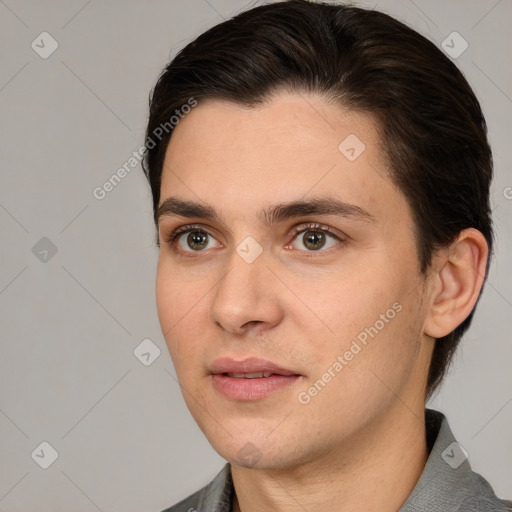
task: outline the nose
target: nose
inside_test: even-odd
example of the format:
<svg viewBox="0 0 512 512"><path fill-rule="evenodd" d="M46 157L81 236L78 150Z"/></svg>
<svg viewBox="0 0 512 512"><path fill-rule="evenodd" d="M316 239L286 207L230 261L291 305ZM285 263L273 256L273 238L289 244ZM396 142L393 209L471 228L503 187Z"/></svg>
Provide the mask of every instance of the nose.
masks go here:
<svg viewBox="0 0 512 512"><path fill-rule="evenodd" d="M227 264L227 271L218 283L212 300L211 311L211 320L223 329L233 334L241 335L251 330L256 331L265 330L276 325L281 321L283 313L279 297L279 282L268 267L264 253L259 256L255 261L248 263L234 251Z"/></svg>

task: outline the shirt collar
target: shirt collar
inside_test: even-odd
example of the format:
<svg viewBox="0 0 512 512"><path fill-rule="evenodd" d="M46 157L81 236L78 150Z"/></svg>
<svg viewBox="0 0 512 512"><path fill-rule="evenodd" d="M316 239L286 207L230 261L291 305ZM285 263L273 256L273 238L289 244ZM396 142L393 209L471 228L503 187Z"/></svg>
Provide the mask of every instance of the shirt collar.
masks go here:
<svg viewBox="0 0 512 512"><path fill-rule="evenodd" d="M413 490L398 512L429 512L436 511L457 510L475 495L469 494L465 490L470 479L474 487L475 482L472 478L473 473L467 458L467 453L456 441L445 417L442 413L426 408L426 425L427 443L430 453L421 476ZM232 512L232 504L234 496L234 488L231 473L231 466L228 462L201 495L198 507L199 511L226 512Z"/></svg>

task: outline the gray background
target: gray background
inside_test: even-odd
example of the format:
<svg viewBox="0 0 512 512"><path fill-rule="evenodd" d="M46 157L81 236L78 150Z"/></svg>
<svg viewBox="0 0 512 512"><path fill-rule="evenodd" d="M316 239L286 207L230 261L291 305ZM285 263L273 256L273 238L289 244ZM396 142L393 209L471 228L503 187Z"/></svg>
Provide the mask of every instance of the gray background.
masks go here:
<svg viewBox="0 0 512 512"><path fill-rule="evenodd" d="M207 443L184 405L158 323L153 293L158 249L154 245L150 192L139 165L101 201L94 198L92 190L105 182L143 143L148 94L167 58L202 31L246 7L244 0L61 1L0 0L0 41L1 63L0 92L0 304L1 346L0 369L0 511L158 511L195 490L212 478L224 462ZM470 47L456 60L480 98L488 122L496 169L492 198L497 235L496 255L476 317L447 380L433 405L448 413L453 431L469 454L473 467L490 481L499 495L512 497L512 346L510 336L512 311L511 278L512 231L511 146L512 78L510 64L512 0L460 1L387 1L360 3L383 10L408 23L439 45L452 31L459 31ZM161 356L145 367L132 351L147 337L161 350ZM60 46L45 60L30 45L45 30ZM45 440L60 454L46 471L36 464L51 454L35 450ZM33 249L43 236L51 240L58 252L44 256L45 240Z"/></svg>

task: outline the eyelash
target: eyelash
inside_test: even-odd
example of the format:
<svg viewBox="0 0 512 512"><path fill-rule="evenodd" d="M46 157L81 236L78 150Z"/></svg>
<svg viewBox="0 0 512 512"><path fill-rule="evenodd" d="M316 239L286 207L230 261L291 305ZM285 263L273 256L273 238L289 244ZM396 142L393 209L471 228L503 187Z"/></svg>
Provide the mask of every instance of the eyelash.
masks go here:
<svg viewBox="0 0 512 512"><path fill-rule="evenodd" d="M330 227L316 223L308 223L304 224L301 224L292 228L290 235L293 241L298 235L307 231L321 231L336 239L339 243L336 245L343 245L346 240L341 238L336 234L333 231ZM181 235L195 231L214 237L202 226L193 224L191 225L185 225L178 228L172 232L166 237L164 239L165 243L170 246L175 250L176 241L180 235ZM300 252L312 253L311 257L316 251L302 251ZM192 254L197 253L199 254L203 251L190 251ZM330 248L325 251L318 251L321 252L329 252ZM185 251L178 251L182 253Z"/></svg>

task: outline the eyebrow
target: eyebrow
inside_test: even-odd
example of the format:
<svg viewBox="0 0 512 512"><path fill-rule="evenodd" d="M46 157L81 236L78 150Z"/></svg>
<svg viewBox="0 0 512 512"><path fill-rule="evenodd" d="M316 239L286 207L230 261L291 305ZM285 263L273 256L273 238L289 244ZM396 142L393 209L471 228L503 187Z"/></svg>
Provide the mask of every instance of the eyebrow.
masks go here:
<svg viewBox="0 0 512 512"><path fill-rule="evenodd" d="M308 199L276 204L260 212L260 219L264 225L269 227L277 223L290 219L302 216L321 215L335 215L368 222L375 222L375 217L362 207L328 197ZM155 213L154 219L157 225L161 218L177 216L188 218L199 218L221 224L226 224L213 207L207 204L185 200L174 197L169 197L160 204Z"/></svg>

